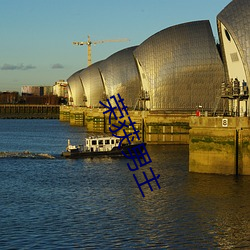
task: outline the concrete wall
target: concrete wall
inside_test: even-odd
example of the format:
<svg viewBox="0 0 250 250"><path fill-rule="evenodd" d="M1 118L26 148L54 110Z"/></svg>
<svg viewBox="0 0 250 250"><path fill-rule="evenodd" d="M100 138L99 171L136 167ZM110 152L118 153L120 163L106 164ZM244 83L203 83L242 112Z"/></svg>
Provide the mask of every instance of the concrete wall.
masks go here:
<svg viewBox="0 0 250 250"><path fill-rule="evenodd" d="M71 107L67 106L60 106L59 117L60 121L65 122L70 122L70 117Z"/></svg>
<svg viewBox="0 0 250 250"><path fill-rule="evenodd" d="M185 115L178 115L156 114L151 114L149 112L145 119L146 129L146 139L147 143L152 144L188 144L189 140L189 116Z"/></svg>
<svg viewBox="0 0 250 250"><path fill-rule="evenodd" d="M246 117L231 117L227 118L213 117L190 117L190 127L191 127L189 135L189 171L192 172L206 173L225 174L229 174L250 175L250 118Z"/></svg>
<svg viewBox="0 0 250 250"><path fill-rule="evenodd" d="M132 121L136 123L135 128L140 131L139 135L142 141L143 137L148 144L188 144L189 140L189 120L188 115L175 115L159 114L151 113L148 111L133 111L128 111L130 117ZM61 106L60 111L60 120L63 121L70 122L70 125L75 126L86 126L88 132L96 132L109 133L109 114L102 114L106 109L92 109L88 108L78 107ZM111 125L119 125L118 120L115 120L112 116ZM125 129L127 133L134 133L133 129L130 125L130 127ZM124 133L120 130L117 135L121 135ZM123 119L119 120L122 121Z"/></svg>

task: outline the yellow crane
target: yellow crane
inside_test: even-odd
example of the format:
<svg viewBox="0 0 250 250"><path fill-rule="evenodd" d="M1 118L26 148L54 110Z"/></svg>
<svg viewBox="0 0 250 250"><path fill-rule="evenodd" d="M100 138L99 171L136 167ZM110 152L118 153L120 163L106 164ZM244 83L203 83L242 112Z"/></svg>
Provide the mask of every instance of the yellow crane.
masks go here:
<svg viewBox="0 0 250 250"><path fill-rule="evenodd" d="M125 42L130 40L126 38L114 40L103 40L95 41L91 41L89 34L88 36L88 40L85 42L75 42L74 40L73 45L78 45L82 46L83 45L87 45L88 49L88 65L89 67L92 63L91 48L92 43L93 44L99 44L109 42Z"/></svg>

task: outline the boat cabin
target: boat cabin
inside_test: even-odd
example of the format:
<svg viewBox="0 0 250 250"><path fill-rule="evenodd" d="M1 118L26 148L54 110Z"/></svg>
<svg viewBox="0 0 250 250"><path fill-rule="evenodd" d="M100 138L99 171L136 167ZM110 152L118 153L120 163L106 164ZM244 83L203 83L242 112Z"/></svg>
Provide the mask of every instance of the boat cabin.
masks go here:
<svg viewBox="0 0 250 250"><path fill-rule="evenodd" d="M110 136L105 136L107 137L89 137L85 139L86 141L86 151L95 152L107 151L111 151L114 147L118 147L120 140L119 138Z"/></svg>

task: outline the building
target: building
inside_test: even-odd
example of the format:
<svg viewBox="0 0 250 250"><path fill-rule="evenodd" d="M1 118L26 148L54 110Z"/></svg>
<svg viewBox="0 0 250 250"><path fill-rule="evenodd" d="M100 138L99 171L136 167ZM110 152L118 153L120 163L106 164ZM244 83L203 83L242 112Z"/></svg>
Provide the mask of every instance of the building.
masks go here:
<svg viewBox="0 0 250 250"><path fill-rule="evenodd" d="M204 110L212 111L215 102L217 93L224 79L224 70L222 62L214 40L211 28L209 21L198 21L178 25L165 29L155 34L139 45L116 52L105 60L96 63L82 70L76 72L67 80L69 84L69 89L72 99L72 105L77 106L98 107L100 101L113 95L120 94L125 100L126 104L130 109L139 108L146 108L153 111L168 112L187 112L194 111L198 106L202 106Z"/></svg>
<svg viewBox="0 0 250 250"><path fill-rule="evenodd" d="M56 82L55 83L52 88L53 88L53 95L55 95L59 97L68 98L68 84L67 82L63 80L60 80Z"/></svg>
<svg viewBox="0 0 250 250"><path fill-rule="evenodd" d="M46 105L57 105L60 103L60 99L58 96L54 95L53 94L53 87L51 86L22 86L21 91L21 95L19 102L23 104Z"/></svg>
<svg viewBox="0 0 250 250"><path fill-rule="evenodd" d="M189 112L196 109L198 106L202 106L205 110L212 111L216 98L216 94L220 88L221 83L224 81L224 68L216 46L209 21L201 21L191 22L178 25L165 29L155 34L142 43L134 52L141 78L143 89L149 93L150 100L147 104L147 108L154 111L175 112Z"/></svg>
<svg viewBox="0 0 250 250"><path fill-rule="evenodd" d="M33 95L38 96L51 95L53 94L53 90L52 86L23 86L22 85L21 90L22 95Z"/></svg>
<svg viewBox="0 0 250 250"><path fill-rule="evenodd" d="M17 104L19 101L19 93L17 92L0 92L0 104Z"/></svg>
<svg viewBox="0 0 250 250"><path fill-rule="evenodd" d="M132 48L127 48L112 55L105 60L93 64L86 68L76 72L68 79L70 92L70 104L75 106L98 107L100 106L99 101L105 101L108 97L119 93L126 101L126 105L130 108L134 108L141 92L141 83L133 53L136 47L130 47Z"/></svg>
<svg viewBox="0 0 250 250"><path fill-rule="evenodd" d="M217 19L218 31L221 45L222 49L222 54L226 72L226 84L229 86L233 84L236 78L239 82L239 93L230 98L231 108L234 113L237 113L237 109L239 109L239 115L242 116L246 115L250 116L250 105L248 95L244 95L244 91L246 91L247 86L245 83L250 83L250 5L248 0L234 0L229 4L218 14ZM238 100L240 99L239 108L238 105Z"/></svg>
<svg viewBox="0 0 250 250"><path fill-rule="evenodd" d="M230 84L232 79L238 78L239 82L239 91L238 96L233 96L229 102L228 108L232 115L250 115L250 109L248 99L247 84L250 80L250 6L247 0L234 0L218 14L217 21L220 44L216 44L209 20L195 21L172 26L158 32L147 39L138 46L118 51L106 59L91 66L76 72L68 79L68 86L72 105L79 106L98 107L98 101L119 93L125 100L126 105L131 109L145 108L153 112L168 113L191 113L200 107L205 111L213 113L217 106L222 95L221 87ZM218 107L222 110L222 104Z"/></svg>

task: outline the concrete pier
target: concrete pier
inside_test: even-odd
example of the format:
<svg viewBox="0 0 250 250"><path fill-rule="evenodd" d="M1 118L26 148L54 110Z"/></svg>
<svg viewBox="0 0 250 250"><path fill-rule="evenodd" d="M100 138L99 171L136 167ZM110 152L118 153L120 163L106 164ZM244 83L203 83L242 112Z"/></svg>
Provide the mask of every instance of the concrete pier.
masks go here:
<svg viewBox="0 0 250 250"><path fill-rule="evenodd" d="M60 121L65 122L70 122L70 116L71 108L68 106L60 106L59 117Z"/></svg>
<svg viewBox="0 0 250 250"><path fill-rule="evenodd" d="M189 135L189 171L191 172L236 175L250 175L250 118L248 117L194 117L190 117L190 127L191 127Z"/></svg>
<svg viewBox="0 0 250 250"><path fill-rule="evenodd" d="M172 115L161 113L153 113L149 111L133 111L128 111L130 117L133 122L136 122L135 128L140 131L139 136L145 139L143 140L149 144L188 144L189 140L189 115ZM68 122L74 126L86 126L88 132L97 132L108 133L110 125L109 124L109 114L104 115L103 113L106 109L94 109L88 108L78 107L60 106L60 120ZM111 124L115 124L118 125L118 121L112 118ZM126 129L127 133L132 132L132 127ZM120 135L122 131L117 134Z"/></svg>
<svg viewBox="0 0 250 250"><path fill-rule="evenodd" d="M134 123L136 122L135 128L140 131L139 137L149 144L189 144L189 172L220 174L231 175L250 175L250 118L246 117L197 117L193 114L172 114L156 113L148 111L134 111L130 110L129 115ZM75 126L86 126L88 132L94 132L109 133L109 129L110 125L108 119L108 114L104 115L104 109L95 109L76 107L60 106L60 121L66 121ZM112 118L111 124L118 125L118 121ZM133 128L126 128L127 133L133 132ZM122 131L118 131L118 135L122 135Z"/></svg>

